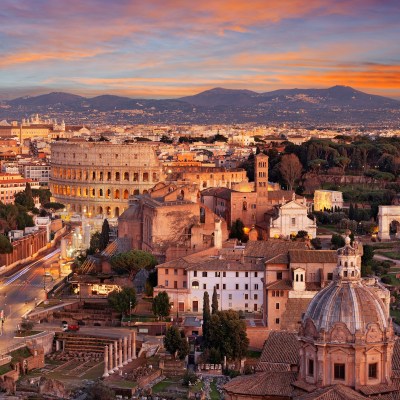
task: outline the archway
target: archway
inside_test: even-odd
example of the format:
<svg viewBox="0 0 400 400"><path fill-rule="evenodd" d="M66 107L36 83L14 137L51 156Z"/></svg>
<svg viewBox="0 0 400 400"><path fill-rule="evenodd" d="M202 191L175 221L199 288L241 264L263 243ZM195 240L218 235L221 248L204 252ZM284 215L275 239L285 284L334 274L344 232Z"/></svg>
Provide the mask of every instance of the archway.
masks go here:
<svg viewBox="0 0 400 400"><path fill-rule="evenodd" d="M115 211L114 215L115 217L119 217L120 211L119 212L119 207L115 207Z"/></svg>
<svg viewBox="0 0 400 400"><path fill-rule="evenodd" d="M400 206L379 206L378 218L379 224L379 231L378 235L379 239L384 240L391 240L391 230L396 238L400 238L400 228L398 225L400 222Z"/></svg>
<svg viewBox="0 0 400 400"><path fill-rule="evenodd" d="M123 193L123 199L126 200L129 198L129 192L126 188Z"/></svg>

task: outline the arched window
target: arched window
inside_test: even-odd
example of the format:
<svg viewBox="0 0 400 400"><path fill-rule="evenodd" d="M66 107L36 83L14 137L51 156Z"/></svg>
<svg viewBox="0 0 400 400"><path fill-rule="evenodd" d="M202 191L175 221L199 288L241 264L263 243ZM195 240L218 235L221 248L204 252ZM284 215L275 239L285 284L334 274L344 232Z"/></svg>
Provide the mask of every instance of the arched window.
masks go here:
<svg viewBox="0 0 400 400"><path fill-rule="evenodd" d="M129 191L126 189L125 188L123 195L123 197L126 201L129 197Z"/></svg>
<svg viewBox="0 0 400 400"><path fill-rule="evenodd" d="M345 264L345 268L349 267L348 266L348 262L346 260Z"/></svg>
<svg viewBox="0 0 400 400"><path fill-rule="evenodd" d="M148 172L144 172L146 173L143 173L143 182L148 182L149 180L149 176Z"/></svg>
<svg viewBox="0 0 400 400"><path fill-rule="evenodd" d="M99 197L103 197L103 189L99 189Z"/></svg>
<svg viewBox="0 0 400 400"><path fill-rule="evenodd" d="M299 280L299 277L297 273L296 275L296 282L300 281Z"/></svg>
<svg viewBox="0 0 400 400"><path fill-rule="evenodd" d="M115 179L116 181L120 181L120 174L121 173L117 172L115 174Z"/></svg>
<svg viewBox="0 0 400 400"><path fill-rule="evenodd" d="M111 179L111 172L107 172L107 180L110 181Z"/></svg>
<svg viewBox="0 0 400 400"><path fill-rule="evenodd" d="M115 210L114 216L117 217L119 217L120 212L119 211L119 207L116 207Z"/></svg>
<svg viewBox="0 0 400 400"><path fill-rule="evenodd" d="M120 197L120 193L118 189L116 191L115 189L114 197L115 199L119 199Z"/></svg>
<svg viewBox="0 0 400 400"><path fill-rule="evenodd" d="M303 282L303 274L301 274L300 276L301 280L300 278L301 282Z"/></svg>
<svg viewBox="0 0 400 400"><path fill-rule="evenodd" d="M130 173L126 172L124 174L124 179L125 181L129 181L129 174Z"/></svg>
<svg viewBox="0 0 400 400"><path fill-rule="evenodd" d="M92 171L92 179L93 181L96 180L96 171Z"/></svg>
<svg viewBox="0 0 400 400"><path fill-rule="evenodd" d="M111 189L107 189L106 196L106 198L110 198L111 196Z"/></svg>
<svg viewBox="0 0 400 400"><path fill-rule="evenodd" d="M195 289L199 289L199 282L197 281L193 281L192 284L192 288Z"/></svg>

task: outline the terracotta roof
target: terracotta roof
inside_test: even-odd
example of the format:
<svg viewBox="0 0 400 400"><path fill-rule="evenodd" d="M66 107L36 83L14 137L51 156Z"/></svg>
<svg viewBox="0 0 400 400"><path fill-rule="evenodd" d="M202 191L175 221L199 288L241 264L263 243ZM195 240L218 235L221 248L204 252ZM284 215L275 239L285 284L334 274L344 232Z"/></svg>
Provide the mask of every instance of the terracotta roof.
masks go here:
<svg viewBox="0 0 400 400"><path fill-rule="evenodd" d="M289 372L263 372L252 375L244 375L233 379L224 386L224 390L229 393L240 394L250 396L286 396L288 397L292 395L294 390L291 384L295 379L297 373Z"/></svg>
<svg viewBox="0 0 400 400"><path fill-rule="evenodd" d="M236 261L216 258L209 258L198 263L191 264L187 266L187 270L208 271L264 271L264 267L262 263L244 263Z"/></svg>
<svg viewBox="0 0 400 400"><path fill-rule="evenodd" d="M226 188L210 188L202 191L201 194L203 196L212 196L227 200L230 200L231 198L231 193L234 192L232 189Z"/></svg>
<svg viewBox="0 0 400 400"><path fill-rule="evenodd" d="M292 331L297 333L299 329L303 314L306 312L308 306L312 299L310 298L288 298L285 309L281 316L281 329Z"/></svg>
<svg viewBox="0 0 400 400"><path fill-rule="evenodd" d="M393 351L392 360L392 368L394 371L398 371L400 375L400 339L397 339L395 342Z"/></svg>
<svg viewBox="0 0 400 400"><path fill-rule="evenodd" d="M299 357L300 343L296 333L281 331L271 331L266 341L265 341L259 363L274 364L278 364L297 365L299 361Z"/></svg>
<svg viewBox="0 0 400 400"><path fill-rule="evenodd" d="M350 388L342 385L335 385L324 388L302 395L295 397L295 400L362 400L367 398Z"/></svg>
<svg viewBox="0 0 400 400"><path fill-rule="evenodd" d="M271 258L273 259L268 260L268 264L289 264L289 257L288 252L287 252L280 254L275 257Z"/></svg>
<svg viewBox="0 0 400 400"><path fill-rule="evenodd" d="M156 268L187 268L191 264L196 263L209 257L213 255L218 255L218 250L213 247L189 255L187 256L176 259L157 265Z"/></svg>
<svg viewBox="0 0 400 400"><path fill-rule="evenodd" d="M292 282L289 280L278 280L271 283L266 286L268 290L291 290L293 289Z"/></svg>
<svg viewBox="0 0 400 400"><path fill-rule="evenodd" d="M362 393L367 396L379 394L390 393L398 390L397 386L393 385L389 385L382 383L383 384L373 385L369 385L359 386L358 390Z"/></svg>
<svg viewBox="0 0 400 400"><path fill-rule="evenodd" d="M321 284L318 282L306 282L305 284L307 292L308 291L319 291L321 288Z"/></svg>
<svg viewBox="0 0 400 400"><path fill-rule="evenodd" d="M337 252L333 250L289 250L289 258L291 263L334 263L336 266L337 260Z"/></svg>
<svg viewBox="0 0 400 400"><path fill-rule="evenodd" d="M267 261L277 256L277 255L286 253L290 249L306 249L306 246L304 242L297 242L277 240L269 240L267 241L253 241L247 242L244 252L245 257L256 258L262 258Z"/></svg>

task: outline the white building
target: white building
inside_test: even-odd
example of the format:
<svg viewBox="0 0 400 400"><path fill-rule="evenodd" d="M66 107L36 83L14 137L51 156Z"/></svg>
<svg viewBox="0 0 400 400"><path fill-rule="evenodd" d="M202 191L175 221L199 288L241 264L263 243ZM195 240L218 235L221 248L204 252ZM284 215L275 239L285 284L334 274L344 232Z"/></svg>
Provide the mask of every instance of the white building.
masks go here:
<svg viewBox="0 0 400 400"><path fill-rule="evenodd" d="M336 206L338 208L343 208L343 197L342 192L338 191L320 190L316 190L314 193L314 211L334 210Z"/></svg>
<svg viewBox="0 0 400 400"><path fill-rule="evenodd" d="M280 237L287 238L292 235L296 235L299 231L306 231L311 239L316 237L316 222L312 219L308 217L308 208L305 199L301 200L297 200L293 199L279 207L279 215L270 221L270 238L278 238Z"/></svg>
<svg viewBox="0 0 400 400"><path fill-rule="evenodd" d="M33 180L38 182L42 185L48 185L49 183L50 176L50 172L51 168L50 165L44 163L40 164L36 164L32 163L33 164L27 164L23 165L23 175L25 178Z"/></svg>

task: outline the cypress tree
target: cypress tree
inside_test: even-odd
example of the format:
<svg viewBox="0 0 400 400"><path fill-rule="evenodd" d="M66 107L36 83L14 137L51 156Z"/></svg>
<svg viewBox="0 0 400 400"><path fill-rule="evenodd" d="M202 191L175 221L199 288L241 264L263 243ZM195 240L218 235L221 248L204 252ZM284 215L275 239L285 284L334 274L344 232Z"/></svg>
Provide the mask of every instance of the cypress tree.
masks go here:
<svg viewBox="0 0 400 400"><path fill-rule="evenodd" d="M350 203L349 212L349 214L348 215L350 220L354 220L354 208L353 203Z"/></svg>
<svg viewBox="0 0 400 400"><path fill-rule="evenodd" d="M209 340L209 327L211 315L210 310L210 301L208 292L206 291L203 296L203 337L206 348Z"/></svg>
<svg viewBox="0 0 400 400"><path fill-rule="evenodd" d="M107 219L105 219L102 226L102 229L100 237L100 243L99 250L100 252L104 250L107 246L109 242L110 229L109 224Z"/></svg>
<svg viewBox="0 0 400 400"><path fill-rule="evenodd" d="M217 313L219 308L218 301L216 286L214 286L214 288L212 298L212 303L211 307L212 313L213 314Z"/></svg>

